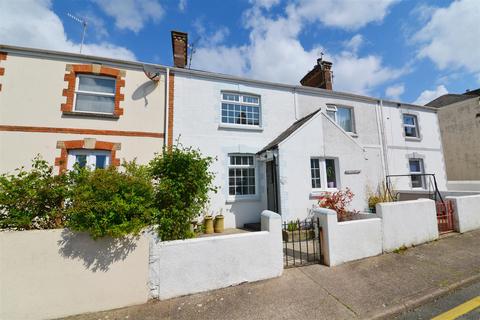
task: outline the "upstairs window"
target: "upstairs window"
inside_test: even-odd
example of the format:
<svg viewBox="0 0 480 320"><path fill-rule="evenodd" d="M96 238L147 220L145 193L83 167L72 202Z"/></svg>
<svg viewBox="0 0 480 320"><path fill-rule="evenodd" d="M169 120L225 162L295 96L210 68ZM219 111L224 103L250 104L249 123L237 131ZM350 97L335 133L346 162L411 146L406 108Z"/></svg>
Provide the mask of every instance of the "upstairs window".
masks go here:
<svg viewBox="0 0 480 320"><path fill-rule="evenodd" d="M409 114L403 114L403 122L405 137L409 137L418 138L419 134L417 116Z"/></svg>
<svg viewBox="0 0 480 320"><path fill-rule="evenodd" d="M70 150L68 153L68 169L73 169L74 165L77 164L82 168L87 167L91 169L102 169L106 168L110 165L111 159L110 161L111 152L102 150L90 150L83 149L79 150Z"/></svg>
<svg viewBox="0 0 480 320"><path fill-rule="evenodd" d="M115 106L115 97L116 79L111 77L98 76L82 74L78 74L76 83L74 111L81 112L85 112L109 114L113 114Z"/></svg>
<svg viewBox="0 0 480 320"><path fill-rule="evenodd" d="M224 124L233 124L251 126L260 126L260 98L257 96L243 94L227 93L222 93L221 114L221 122Z"/></svg>
<svg viewBox="0 0 480 320"><path fill-rule="evenodd" d="M229 196L252 196L256 194L255 169L255 160L253 155L248 155L237 154L229 156L229 166L228 170L229 184Z"/></svg>
<svg viewBox="0 0 480 320"><path fill-rule="evenodd" d="M425 188L425 177L423 176L424 172L424 167L423 160L421 159L410 159L409 161L409 165L411 177L411 180L412 188Z"/></svg>
<svg viewBox="0 0 480 320"><path fill-rule="evenodd" d="M329 105L326 110L329 117L333 120L345 131L351 133L355 132L354 124L353 109L354 108Z"/></svg>

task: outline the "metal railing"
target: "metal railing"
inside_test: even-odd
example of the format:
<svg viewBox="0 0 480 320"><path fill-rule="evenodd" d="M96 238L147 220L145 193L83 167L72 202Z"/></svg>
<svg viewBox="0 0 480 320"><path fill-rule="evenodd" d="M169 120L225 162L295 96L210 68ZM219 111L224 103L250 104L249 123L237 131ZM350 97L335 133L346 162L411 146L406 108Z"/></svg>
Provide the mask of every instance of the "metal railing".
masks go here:
<svg viewBox="0 0 480 320"><path fill-rule="evenodd" d="M319 222L319 218L308 218L306 219L287 222L283 222L282 234L284 249L284 268L303 266L309 264L320 263L323 261L321 238L322 229Z"/></svg>

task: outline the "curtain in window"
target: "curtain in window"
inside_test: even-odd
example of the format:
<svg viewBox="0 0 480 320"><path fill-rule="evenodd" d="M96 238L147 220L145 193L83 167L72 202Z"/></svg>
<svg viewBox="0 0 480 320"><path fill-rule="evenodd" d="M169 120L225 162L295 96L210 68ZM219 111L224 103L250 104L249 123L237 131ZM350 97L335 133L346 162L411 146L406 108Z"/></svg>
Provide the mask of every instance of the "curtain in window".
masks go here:
<svg viewBox="0 0 480 320"><path fill-rule="evenodd" d="M345 131L349 132L353 132L352 118L351 113L351 109L349 108L337 108L337 112L336 116L337 118L337 122Z"/></svg>

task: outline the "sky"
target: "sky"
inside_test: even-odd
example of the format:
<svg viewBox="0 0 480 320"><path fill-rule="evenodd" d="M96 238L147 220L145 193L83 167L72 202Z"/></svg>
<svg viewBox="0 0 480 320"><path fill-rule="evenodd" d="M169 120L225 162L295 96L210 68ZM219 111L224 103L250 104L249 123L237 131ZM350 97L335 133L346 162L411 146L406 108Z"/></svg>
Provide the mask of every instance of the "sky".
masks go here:
<svg viewBox="0 0 480 320"><path fill-rule="evenodd" d="M0 0L0 44L6 44L79 53L82 30L82 25L67 14L87 19L87 29L82 53L172 66L171 29L187 32L194 49L190 68L205 70L282 83L295 84L316 64L316 60L323 54L324 59L333 62L334 90L343 91L410 103L424 104L445 93L460 93L480 87L480 0L227 0Z"/></svg>

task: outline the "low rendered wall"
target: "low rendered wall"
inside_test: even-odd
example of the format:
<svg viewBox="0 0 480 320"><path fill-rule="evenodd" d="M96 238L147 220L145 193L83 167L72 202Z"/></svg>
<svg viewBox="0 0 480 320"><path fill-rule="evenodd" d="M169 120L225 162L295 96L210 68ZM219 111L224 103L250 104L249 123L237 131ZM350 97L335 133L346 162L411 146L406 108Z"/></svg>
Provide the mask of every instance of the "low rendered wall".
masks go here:
<svg viewBox="0 0 480 320"><path fill-rule="evenodd" d="M226 287L244 282L256 281L280 276L283 271L283 258L281 228L281 219L279 215L270 211L264 211L261 215L261 225L262 231L220 236L161 242L153 235L150 241L150 282L151 296L155 298L166 299L178 296Z"/></svg>
<svg viewBox="0 0 480 320"><path fill-rule="evenodd" d="M314 216L319 218L320 224L322 228L322 248L324 256L324 263L331 267L346 262L372 256L378 255L382 253L382 232L381 219L372 215L373 218L341 222L337 222L337 215L335 211L323 208L314 209Z"/></svg>
<svg viewBox="0 0 480 320"><path fill-rule="evenodd" d="M382 219L383 239L383 250L388 252L404 246L408 247L437 239L439 235L437 222L435 202L429 199L421 199L417 200L385 203L379 203L376 207L376 213Z"/></svg>
<svg viewBox="0 0 480 320"><path fill-rule="evenodd" d="M468 231L480 228L480 195L471 195L473 196L451 197L447 197L446 200L452 200L454 204L454 220L455 230L462 233Z"/></svg>
<svg viewBox="0 0 480 320"><path fill-rule="evenodd" d="M145 237L121 240L105 239L94 241L85 233L72 233L65 229L54 230L18 231L0 232L0 319L47 319L88 312L110 309L143 303L148 300L148 241Z"/></svg>

